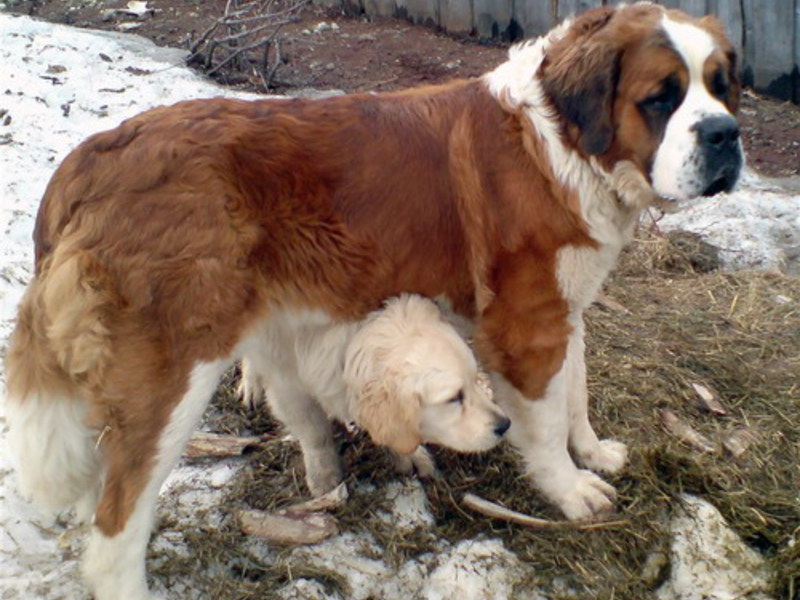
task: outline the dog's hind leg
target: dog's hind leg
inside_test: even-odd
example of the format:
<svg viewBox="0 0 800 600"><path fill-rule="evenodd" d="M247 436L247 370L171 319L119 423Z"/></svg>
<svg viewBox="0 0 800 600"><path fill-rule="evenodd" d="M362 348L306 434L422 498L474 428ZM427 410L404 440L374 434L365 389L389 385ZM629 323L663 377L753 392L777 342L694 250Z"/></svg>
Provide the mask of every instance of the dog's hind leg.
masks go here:
<svg viewBox="0 0 800 600"><path fill-rule="evenodd" d="M145 572L145 554L154 519L156 502L161 485L178 460L188 440L199 421L225 368L229 365L228 360L196 364L188 379L188 384L182 397L174 406L166 421L155 434L155 453L144 452L134 440L141 439L149 433L147 422L133 420L120 424L118 431L111 430L102 442L106 474L104 488L97 508L88 546L84 557L83 572L96 600L150 600L154 597L148 590Z"/></svg>

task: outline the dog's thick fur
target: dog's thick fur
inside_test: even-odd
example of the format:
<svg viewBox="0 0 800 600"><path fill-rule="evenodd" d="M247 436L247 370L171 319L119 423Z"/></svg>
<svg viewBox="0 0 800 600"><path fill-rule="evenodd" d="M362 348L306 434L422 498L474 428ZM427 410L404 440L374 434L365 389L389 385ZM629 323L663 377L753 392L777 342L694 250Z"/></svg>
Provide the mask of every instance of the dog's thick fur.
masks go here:
<svg viewBox="0 0 800 600"><path fill-rule="evenodd" d="M432 476L436 468L421 443L434 443L462 452L486 451L496 444L507 430L510 423L481 382L477 362L468 346L452 326L443 320L437 306L428 299L406 294L389 300L384 307L369 314L364 320L346 323L310 323L296 319L275 319L268 321L243 358L243 394L249 399L264 392L272 411L298 439L303 452L307 485L314 496L329 491L341 482L342 471L331 430L330 419L361 426L376 443L395 449L397 467L404 471L416 467L421 475Z"/></svg>
<svg viewBox="0 0 800 600"><path fill-rule="evenodd" d="M51 508L79 504L94 520L83 571L97 600L147 598L144 557L158 490L202 413L223 369L251 348L266 323L289 320L324 324L361 319L387 298L406 292L447 299L454 311L474 321L477 352L494 375L495 393L513 422L509 436L522 455L533 485L572 519L588 518L611 509L615 490L588 469L615 472L626 462L623 444L598 440L588 421L582 319L644 207L662 195L673 201L732 188L743 162L734 113L738 95L734 54L717 23L643 3L592 11L511 52L509 60L482 78L383 95L366 94L319 100L198 100L146 112L84 142L57 168L42 202L35 231L36 273L23 300L8 353L9 419L24 488Z"/></svg>

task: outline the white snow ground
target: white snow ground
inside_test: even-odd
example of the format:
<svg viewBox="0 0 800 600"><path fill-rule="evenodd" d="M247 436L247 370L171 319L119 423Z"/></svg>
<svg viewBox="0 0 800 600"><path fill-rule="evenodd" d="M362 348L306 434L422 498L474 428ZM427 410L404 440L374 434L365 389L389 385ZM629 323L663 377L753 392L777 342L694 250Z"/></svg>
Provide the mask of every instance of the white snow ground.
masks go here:
<svg viewBox="0 0 800 600"><path fill-rule="evenodd" d="M31 234L38 204L51 173L70 150L89 134L112 127L124 119L150 107L189 98L236 94L211 84L182 66L182 51L160 48L137 36L80 30L0 13L0 262L0 349L3 353L20 296L31 275L32 253ZM295 549L295 559L333 569L347 580L354 600L370 597L397 600L409 598L479 600L510 598L512 587L529 569L495 539L469 540L454 546L441 542L440 551L393 569L375 557L382 553L371 538L346 533L313 547ZM82 535L62 521L49 520L18 495L12 465L5 446L4 402L0 391L0 597L4 600L83 600L88 597L77 576ZM738 192L696 206L662 220L662 227L694 230L724 248L723 259L729 267L798 267L800 220L800 198L751 176ZM221 461L212 467L183 464L171 476L162 495L162 509L178 519L178 528L154 537L153 545L178 553L186 550L180 532L180 523L217 523L228 517L219 505L227 481L235 474L238 463ZM386 495L395 499L392 518L410 529L426 527L432 518L419 484L411 483L390 485ZM300 579L280 591L284 598L334 599L318 583ZM174 598L199 598L190 576L161 590ZM717 599L713 580L703 588L692 579L695 592ZM543 598L536 590L515 590L514 600ZM268 547L254 543L253 553L269 559ZM683 598L697 597L676 587ZM723 562L714 569L736 568ZM674 597L662 590L664 599Z"/></svg>

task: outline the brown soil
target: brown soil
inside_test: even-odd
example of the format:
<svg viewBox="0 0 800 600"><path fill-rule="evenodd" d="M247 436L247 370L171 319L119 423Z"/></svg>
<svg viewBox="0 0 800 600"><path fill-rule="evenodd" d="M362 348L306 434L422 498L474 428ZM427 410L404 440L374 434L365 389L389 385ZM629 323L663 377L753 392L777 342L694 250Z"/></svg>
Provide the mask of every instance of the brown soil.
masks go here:
<svg viewBox="0 0 800 600"><path fill-rule="evenodd" d="M506 45L482 45L471 39L457 39L400 20L356 18L308 7L301 11L297 19L283 28L280 35L280 64L270 85L274 91L289 93L300 88L338 89L347 92L389 90L481 74L503 61ZM117 30L122 22L135 22L135 32L152 39L158 44L188 48L208 26L223 14L225 2L221 0L160 0L151 3L155 11L140 19L120 14L109 16L110 9L124 7L125 0L112 0L107 3L77 0L7 0L7 10L32 15L49 21L68 23L81 27ZM784 177L800 174L800 107L787 102L779 102L745 91L740 116L744 141L750 165L767 176ZM237 71L227 71L218 77L224 83L250 89L263 89L263 81L246 65Z"/></svg>

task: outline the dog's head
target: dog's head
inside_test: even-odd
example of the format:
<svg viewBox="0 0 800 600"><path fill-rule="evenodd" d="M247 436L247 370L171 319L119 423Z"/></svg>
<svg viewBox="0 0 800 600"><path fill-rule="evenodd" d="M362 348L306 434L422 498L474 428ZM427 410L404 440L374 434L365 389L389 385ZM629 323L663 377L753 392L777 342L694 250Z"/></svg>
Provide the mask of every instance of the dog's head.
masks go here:
<svg viewBox="0 0 800 600"><path fill-rule="evenodd" d="M569 147L594 161L609 174L622 162L632 163L657 195L674 201L731 190L737 181L744 160L735 117L740 93L735 52L717 20L709 16L699 20L645 1L630 6L597 8L563 24L541 39L518 48L509 62L528 63L524 73L519 67L515 76L528 76L522 83L511 83L512 71L490 75L490 83L498 93L506 79L506 95L512 104L538 114L549 107L559 124L559 134Z"/></svg>
<svg viewBox="0 0 800 600"><path fill-rule="evenodd" d="M422 443L435 443L462 452L486 451L498 442L509 427L510 421L491 399L487 387L481 384L475 358L467 345L451 326L444 321L434 303L418 296L404 295L389 301L383 309L371 314L349 345L346 355L344 377L349 396L350 412L376 443L384 445L401 454L410 454Z"/></svg>

